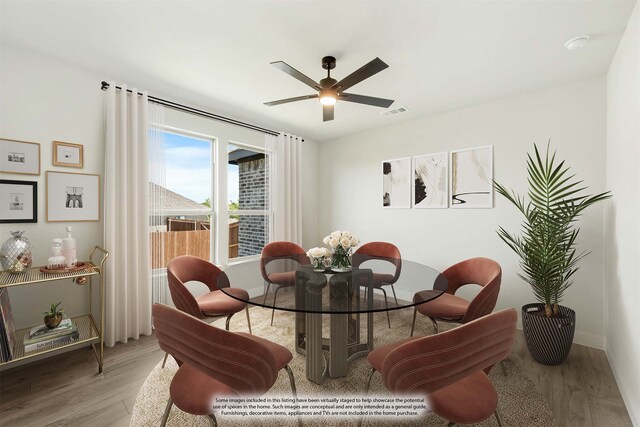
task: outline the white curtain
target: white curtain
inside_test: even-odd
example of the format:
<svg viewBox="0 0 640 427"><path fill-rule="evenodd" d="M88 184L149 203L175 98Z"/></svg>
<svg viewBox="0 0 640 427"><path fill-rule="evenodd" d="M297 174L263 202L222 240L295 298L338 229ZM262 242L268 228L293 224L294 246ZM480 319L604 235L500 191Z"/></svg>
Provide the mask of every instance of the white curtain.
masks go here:
<svg viewBox="0 0 640 427"><path fill-rule="evenodd" d="M131 93L127 93L127 87L123 85L121 90L117 90L114 82L110 82L106 97L106 129L104 185L104 238L105 246L112 255L105 265L106 273L106 294L105 345L112 346L117 342L126 343L128 339L151 334L151 290L148 199L149 195L148 132L148 98L146 92L139 96L137 89L131 88Z"/></svg>
<svg viewBox="0 0 640 427"><path fill-rule="evenodd" d="M291 135L281 133L277 136L266 135L265 144L269 158L269 175L271 194L270 201L273 214L273 224L272 241L289 241L302 245L302 209L301 186L301 164L302 138Z"/></svg>

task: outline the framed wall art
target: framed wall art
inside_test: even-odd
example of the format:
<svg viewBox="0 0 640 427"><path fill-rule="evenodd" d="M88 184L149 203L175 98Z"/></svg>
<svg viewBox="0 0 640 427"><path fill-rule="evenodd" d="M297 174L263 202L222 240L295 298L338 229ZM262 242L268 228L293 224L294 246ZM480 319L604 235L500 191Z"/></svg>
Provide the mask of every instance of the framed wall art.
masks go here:
<svg viewBox="0 0 640 427"><path fill-rule="evenodd" d="M17 174L40 175L40 144L31 142L22 141L0 138L0 172Z"/></svg>
<svg viewBox="0 0 640 427"><path fill-rule="evenodd" d="M382 204L383 208L411 208L411 157L401 158L382 161Z"/></svg>
<svg viewBox="0 0 640 427"><path fill-rule="evenodd" d="M452 208L493 208L493 146L484 146L460 150L450 151L450 202Z"/></svg>
<svg viewBox="0 0 640 427"><path fill-rule="evenodd" d="M0 180L0 223L37 223L37 182L28 181L6 180Z"/></svg>
<svg viewBox="0 0 640 427"><path fill-rule="evenodd" d="M100 221L100 175L61 172L46 171L46 198L47 222L93 221Z"/></svg>
<svg viewBox="0 0 640 427"><path fill-rule="evenodd" d="M412 199L414 208L448 208L448 152L430 154L412 157L413 185Z"/></svg>
<svg viewBox="0 0 640 427"><path fill-rule="evenodd" d="M83 145L57 141L53 141L53 166L60 166L78 168L83 168Z"/></svg>

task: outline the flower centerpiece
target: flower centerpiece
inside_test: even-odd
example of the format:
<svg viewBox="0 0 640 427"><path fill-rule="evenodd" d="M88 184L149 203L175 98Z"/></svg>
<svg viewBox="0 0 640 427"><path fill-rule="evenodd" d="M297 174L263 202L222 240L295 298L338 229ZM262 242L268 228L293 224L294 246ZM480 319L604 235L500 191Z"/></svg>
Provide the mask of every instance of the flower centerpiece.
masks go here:
<svg viewBox="0 0 640 427"><path fill-rule="evenodd" d="M314 270L319 271L323 271L330 265L326 261L330 260L331 256L331 252L327 248L321 247L315 247L310 249L306 253L310 260Z"/></svg>
<svg viewBox="0 0 640 427"><path fill-rule="evenodd" d="M348 231L337 230L324 238L322 242L332 250L332 270L337 271L348 271L351 267L351 261L350 257L352 248L359 244L358 238Z"/></svg>

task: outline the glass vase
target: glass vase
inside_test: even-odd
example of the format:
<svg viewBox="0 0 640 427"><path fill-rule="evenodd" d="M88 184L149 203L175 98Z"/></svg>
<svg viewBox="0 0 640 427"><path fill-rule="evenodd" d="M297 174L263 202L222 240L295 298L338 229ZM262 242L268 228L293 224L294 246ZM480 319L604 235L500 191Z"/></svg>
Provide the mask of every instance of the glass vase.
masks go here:
<svg viewBox="0 0 640 427"><path fill-rule="evenodd" d="M351 269L351 261L350 257L351 249L345 250L342 246L338 246L333 252L331 268L335 271L347 271Z"/></svg>

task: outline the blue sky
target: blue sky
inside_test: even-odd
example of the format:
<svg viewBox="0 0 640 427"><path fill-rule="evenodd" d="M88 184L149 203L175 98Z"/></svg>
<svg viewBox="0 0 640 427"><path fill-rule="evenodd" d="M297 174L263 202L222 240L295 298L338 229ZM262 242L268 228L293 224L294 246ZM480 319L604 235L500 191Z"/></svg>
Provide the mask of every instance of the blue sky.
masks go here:
<svg viewBox="0 0 640 427"><path fill-rule="evenodd" d="M211 191L211 177L212 169L211 146L210 142L171 133L165 133L165 140L166 188L190 199L200 203L210 197ZM229 182L228 199L238 201L238 173L237 166L228 165Z"/></svg>

